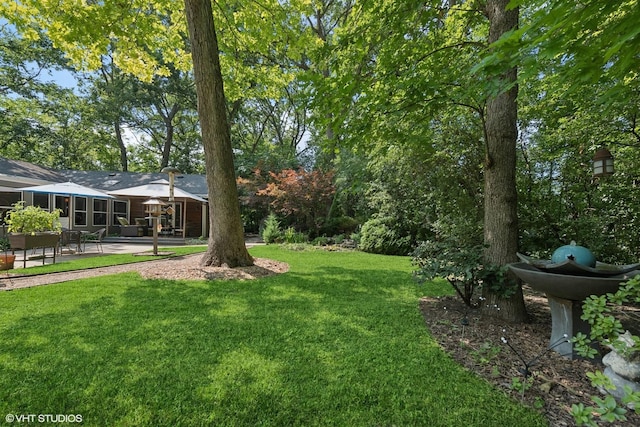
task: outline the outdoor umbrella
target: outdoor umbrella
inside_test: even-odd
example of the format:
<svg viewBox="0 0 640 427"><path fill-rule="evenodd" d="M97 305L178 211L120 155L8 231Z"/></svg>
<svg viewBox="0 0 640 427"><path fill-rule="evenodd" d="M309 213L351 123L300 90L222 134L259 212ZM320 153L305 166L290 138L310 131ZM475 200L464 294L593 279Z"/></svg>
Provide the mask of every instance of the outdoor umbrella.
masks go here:
<svg viewBox="0 0 640 427"><path fill-rule="evenodd" d="M35 186L19 188L17 190L39 193L44 193L64 195L75 196L83 196L99 198L115 198L112 196L99 190L71 182L65 182L63 183L57 183Z"/></svg>
<svg viewBox="0 0 640 427"><path fill-rule="evenodd" d="M104 198L113 199L114 197L108 194L90 187L85 186L71 182L65 182L61 183L56 183L20 188L16 190L37 193L42 193L72 196L81 196L97 198ZM72 197L69 203L69 215L74 211L72 204Z"/></svg>
<svg viewBox="0 0 640 427"><path fill-rule="evenodd" d="M110 191L109 194L121 197L136 197L159 198L169 198L170 190L169 185L169 181L162 179L160 180L153 181L148 184L116 190ZM203 203L207 201L205 199L174 186L174 198L183 199L189 199Z"/></svg>
<svg viewBox="0 0 640 427"><path fill-rule="evenodd" d="M109 194L120 197L141 197L148 198L169 199L170 195L170 185L169 181L162 179L143 185L110 191ZM185 208L182 214L182 223L179 228L185 231L186 223L186 204L187 200L193 200L204 204L207 200L174 186L173 190L174 200L183 200L185 204Z"/></svg>

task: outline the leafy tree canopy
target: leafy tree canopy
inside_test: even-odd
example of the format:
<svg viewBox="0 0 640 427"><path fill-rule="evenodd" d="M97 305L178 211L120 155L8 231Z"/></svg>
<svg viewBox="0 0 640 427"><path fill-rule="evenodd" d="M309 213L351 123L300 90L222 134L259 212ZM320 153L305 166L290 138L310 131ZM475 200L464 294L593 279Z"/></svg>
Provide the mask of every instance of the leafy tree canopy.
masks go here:
<svg viewBox="0 0 640 427"><path fill-rule="evenodd" d="M101 57L110 51L117 67L146 81L151 81L155 75L166 76L171 74L170 64L178 70L186 71L192 68L183 3L171 0L133 0L123 3L116 0L95 1L85 0L25 0L18 2L11 0L0 0L0 14L15 26L26 39L38 40L43 30L55 46L64 51L71 63L79 70L97 70L102 66ZM219 33L221 58L227 98L230 102L254 94L276 92L294 78L275 61L286 45L286 56L292 60L301 61L305 50L311 45L318 43L317 39L307 38L299 14L291 14L291 8L299 10L309 8L310 2L304 0L247 2L229 0L217 2L214 11Z"/></svg>
<svg viewBox="0 0 640 427"><path fill-rule="evenodd" d="M527 8L521 27L509 33L492 46L493 50L474 70L489 70L505 63L519 67L522 79L556 72L563 80L570 83L568 90L579 90L582 86L604 81L610 82L611 86L599 99L607 104L631 86L639 86L640 57L637 47L640 43L640 6L637 0L615 1L587 0L578 2L559 0L546 1L538 0L512 0L509 6Z"/></svg>

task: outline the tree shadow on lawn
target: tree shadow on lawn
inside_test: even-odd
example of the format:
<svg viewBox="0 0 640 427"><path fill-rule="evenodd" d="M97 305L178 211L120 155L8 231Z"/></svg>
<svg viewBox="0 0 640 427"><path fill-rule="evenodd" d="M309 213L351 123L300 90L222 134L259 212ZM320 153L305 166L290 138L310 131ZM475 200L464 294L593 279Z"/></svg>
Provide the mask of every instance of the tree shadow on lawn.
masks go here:
<svg viewBox="0 0 640 427"><path fill-rule="evenodd" d="M97 278L57 285L55 289L33 288L28 297L37 302L32 311L0 327L2 377L0 381L0 413L80 413L87 424L180 425L216 424L221 425L445 425L545 425L542 418L508 399L451 361L428 335L419 312L416 287L406 272L370 270L329 267L306 273L292 272L255 281L191 282L141 279L133 274Z"/></svg>

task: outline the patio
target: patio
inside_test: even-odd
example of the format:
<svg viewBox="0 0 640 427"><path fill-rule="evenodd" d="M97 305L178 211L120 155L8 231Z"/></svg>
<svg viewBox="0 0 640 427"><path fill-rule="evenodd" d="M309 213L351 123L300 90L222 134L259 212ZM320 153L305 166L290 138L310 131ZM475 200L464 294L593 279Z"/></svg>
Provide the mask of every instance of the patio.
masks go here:
<svg viewBox="0 0 640 427"><path fill-rule="evenodd" d="M103 250L101 253L94 244L87 243L86 251L63 252L56 255L56 263L69 261L74 259L105 255L113 254L136 253L150 251L153 249L153 241L151 237L131 238L127 238L111 237L102 239L102 246ZM37 249L35 253L27 252L26 268L44 265L41 257L42 249ZM161 238L158 245L169 247L179 246L185 244L185 240L178 238ZM44 263L51 264L53 253L52 248L46 248L45 253L46 258ZM22 258L15 260L14 269L9 271L14 272L24 268ZM21 254L16 255L21 256Z"/></svg>

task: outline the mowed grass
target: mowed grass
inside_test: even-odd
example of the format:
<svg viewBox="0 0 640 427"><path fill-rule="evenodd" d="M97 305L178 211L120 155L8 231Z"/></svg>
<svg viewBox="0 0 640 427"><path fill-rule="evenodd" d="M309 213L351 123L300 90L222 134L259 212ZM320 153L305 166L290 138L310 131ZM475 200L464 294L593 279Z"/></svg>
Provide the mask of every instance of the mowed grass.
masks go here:
<svg viewBox="0 0 640 427"><path fill-rule="evenodd" d="M443 285L419 286L412 281L410 259L358 253L294 252L269 246L253 248L252 255L289 262L290 272L254 281L191 281L143 280L136 274L116 275L0 293L0 421L8 414L82 414L84 425L127 426L534 426L547 425L541 415L516 403L452 361L429 336L418 308L418 296L449 292Z"/></svg>

